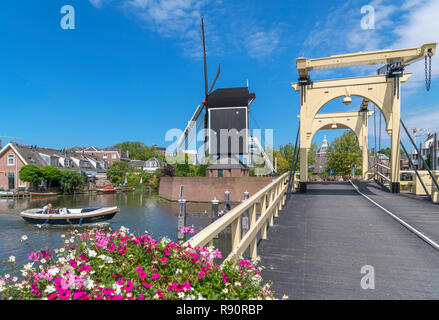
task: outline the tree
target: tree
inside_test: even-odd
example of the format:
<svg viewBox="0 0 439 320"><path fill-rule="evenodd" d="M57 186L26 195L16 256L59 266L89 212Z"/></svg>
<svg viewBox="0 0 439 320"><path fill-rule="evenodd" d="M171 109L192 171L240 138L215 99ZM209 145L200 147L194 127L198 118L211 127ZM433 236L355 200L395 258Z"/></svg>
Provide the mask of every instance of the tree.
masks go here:
<svg viewBox="0 0 439 320"><path fill-rule="evenodd" d="M83 179L82 175L72 170L63 170L62 173L60 181L60 187L63 194L73 194L76 189L83 185L84 180Z"/></svg>
<svg viewBox="0 0 439 320"><path fill-rule="evenodd" d="M43 167L41 170L44 180L46 180L48 183L49 188L51 187L53 182L56 183L57 183L61 180L62 174L61 170L55 167L51 166L45 166L47 167Z"/></svg>
<svg viewBox="0 0 439 320"><path fill-rule="evenodd" d="M29 164L22 167L19 172L19 176L22 181L25 181L34 184L40 183L44 179L43 174L40 168L36 165L32 164Z"/></svg>
<svg viewBox="0 0 439 320"><path fill-rule="evenodd" d="M157 148L154 146L149 147L144 144L145 143L139 142L131 142L127 141L115 145L114 147L118 148L125 152L129 151L129 157L134 160L141 160L145 161L153 157L158 157L162 158L159 154Z"/></svg>
<svg viewBox="0 0 439 320"><path fill-rule="evenodd" d="M354 164L357 166L361 166L361 151L359 147L357 138L355 134L351 131L347 131L338 138L334 139L328 149L328 161L326 167L326 171L334 170L335 175L349 175L352 169L350 165Z"/></svg>
<svg viewBox="0 0 439 320"><path fill-rule="evenodd" d="M131 168L127 162L121 161L115 161L108 170L107 172L107 176L112 183L116 184L120 184L124 183L125 177L127 173L131 172Z"/></svg>

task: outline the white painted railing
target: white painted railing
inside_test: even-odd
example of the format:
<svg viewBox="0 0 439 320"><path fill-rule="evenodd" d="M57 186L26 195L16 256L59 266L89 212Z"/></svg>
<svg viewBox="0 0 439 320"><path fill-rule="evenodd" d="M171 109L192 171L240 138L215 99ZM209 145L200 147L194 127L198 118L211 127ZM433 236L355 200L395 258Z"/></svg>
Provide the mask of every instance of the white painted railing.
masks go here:
<svg viewBox="0 0 439 320"><path fill-rule="evenodd" d="M285 194L289 176L289 172L282 175L249 198L231 210L220 218L203 229L187 241L192 247L208 245L219 233L229 226L231 226L232 232L232 250L226 259L236 261L249 247L251 257L256 259L257 253L257 235L261 230L261 239L267 239L267 227L273 225L273 218L278 216L278 212L284 206L286 198ZM241 236L241 216L248 211L249 215L249 230L245 235ZM259 219L257 219L256 210L259 203L261 208Z"/></svg>

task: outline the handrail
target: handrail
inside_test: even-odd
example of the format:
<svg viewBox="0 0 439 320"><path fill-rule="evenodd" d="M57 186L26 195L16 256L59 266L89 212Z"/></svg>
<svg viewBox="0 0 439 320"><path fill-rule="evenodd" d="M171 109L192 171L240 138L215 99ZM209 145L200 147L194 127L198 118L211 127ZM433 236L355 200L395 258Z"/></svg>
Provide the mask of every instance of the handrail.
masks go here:
<svg viewBox="0 0 439 320"><path fill-rule="evenodd" d="M186 245L190 244L192 247L205 246L210 242L222 231L230 225L232 228L232 250L226 259L236 261L243 252L250 246L250 251L252 258L256 258L257 254L257 233L262 230L261 239L266 239L267 226L273 226L273 217L276 217L279 211L285 203L287 183L289 175L288 171L278 178L266 186L248 199L244 201L217 220L204 228L185 243ZM249 231L241 238L241 216L248 210L249 214ZM261 205L261 216L256 220L256 207L259 202Z"/></svg>
<svg viewBox="0 0 439 320"><path fill-rule="evenodd" d="M379 172L376 172L376 174L377 174L383 178L384 179L388 181L388 182L392 182L390 181L392 180L383 174Z"/></svg>

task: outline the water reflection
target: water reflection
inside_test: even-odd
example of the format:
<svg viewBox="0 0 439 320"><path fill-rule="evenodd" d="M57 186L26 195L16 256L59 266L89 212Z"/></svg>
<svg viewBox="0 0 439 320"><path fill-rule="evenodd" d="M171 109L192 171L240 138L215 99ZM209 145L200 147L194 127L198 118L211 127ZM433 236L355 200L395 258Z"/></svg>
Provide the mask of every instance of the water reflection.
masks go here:
<svg viewBox="0 0 439 320"><path fill-rule="evenodd" d="M52 203L53 207L80 208L91 207L118 206L121 210L113 219L98 226L118 229L122 226L128 227L132 231L142 235L146 229L154 237L167 236L175 241L176 235L178 204L170 202L163 202L156 196L139 192L129 192L127 193L105 194L89 194L69 196L62 196L40 199L0 199L0 261L7 260L9 256L14 255L18 265L27 262L27 254L32 250L39 249L46 246L56 248L62 247L62 240L61 235L71 228L82 228L87 227L71 226L64 227L58 226L44 226L40 228L23 220L18 213L24 210L34 208L41 208L48 203ZM188 203L187 225L193 225L196 233L211 222L211 206L207 203ZM22 235L28 235L28 240L24 242L18 242ZM221 241L216 240L214 244L221 248Z"/></svg>

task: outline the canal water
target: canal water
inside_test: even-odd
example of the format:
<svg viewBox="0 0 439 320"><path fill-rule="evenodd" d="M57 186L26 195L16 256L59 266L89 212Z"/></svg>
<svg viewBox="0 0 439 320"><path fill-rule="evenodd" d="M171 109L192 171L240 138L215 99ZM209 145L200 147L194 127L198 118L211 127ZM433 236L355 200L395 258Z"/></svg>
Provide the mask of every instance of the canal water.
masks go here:
<svg viewBox="0 0 439 320"><path fill-rule="evenodd" d="M27 256L31 251L47 247L59 248L64 244L61 236L73 228L86 228L86 226L44 226L40 228L36 225L24 221L18 214L24 210L34 208L41 208L48 203L52 203L53 207L79 208L113 206L118 206L121 211L110 221L97 225L103 229L110 227L115 231L122 226L129 228L131 232L141 235L146 231L156 239L167 235L174 242L177 238L177 221L178 203L162 201L157 195L140 192L126 192L128 193L104 194L88 194L69 196L62 196L40 199L0 199L0 262L9 260L9 256L15 255L17 266L27 262ZM187 203L187 226L193 226L196 233L211 222L211 205L207 203ZM25 241L19 241L24 234L29 238ZM0 270L0 275L4 271Z"/></svg>

